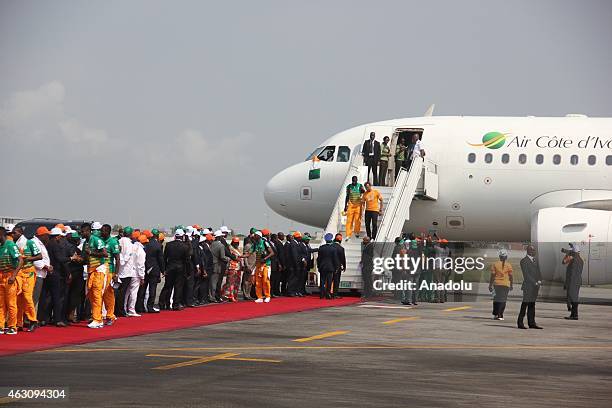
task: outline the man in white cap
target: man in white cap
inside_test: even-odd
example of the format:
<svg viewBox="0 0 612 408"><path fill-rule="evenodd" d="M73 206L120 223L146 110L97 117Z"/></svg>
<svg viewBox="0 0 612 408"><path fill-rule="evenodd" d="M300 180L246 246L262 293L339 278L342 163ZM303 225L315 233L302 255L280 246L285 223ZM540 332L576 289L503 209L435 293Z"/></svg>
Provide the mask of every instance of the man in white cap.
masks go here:
<svg viewBox="0 0 612 408"><path fill-rule="evenodd" d="M66 325L64 321L65 315L63 294L65 293L64 285L67 277L67 265L72 254L69 253L64 241L63 232L59 227L53 227L50 232L50 238L47 245L47 250L50 261L51 267L43 281L38 308L38 320L40 324L44 326L52 317L56 324L62 327Z"/></svg>
<svg viewBox="0 0 612 408"><path fill-rule="evenodd" d="M274 256L274 252L268 242L263 237L262 231L256 231L253 240L252 250L256 256L255 282L256 288L256 293L257 299L254 301L257 303L270 302L270 268L271 262L270 258Z"/></svg>
<svg viewBox="0 0 612 408"><path fill-rule="evenodd" d="M494 292L493 309L492 313L494 320L504 320L503 314L506 306L507 296L512 289L513 279L512 275L513 271L511 264L507 260L508 254L506 249L499 249L499 261L495 262L491 267L491 274L489 287L489 291Z"/></svg>
<svg viewBox="0 0 612 408"><path fill-rule="evenodd" d="M161 310L170 310L170 299L172 291L174 290L172 298L172 310L178 311L184 308L182 304L183 298L183 290L185 278L185 272L190 254L190 248L183 240L185 234L182 229L176 229L174 240L167 243L164 250L164 262L166 266L165 283L160 295L159 304Z"/></svg>
<svg viewBox="0 0 612 408"><path fill-rule="evenodd" d="M210 247L213 260L213 272L209 281L209 296L212 301L220 302L221 298L220 288L224 273L229 260L226 254L224 242L225 238L224 233L220 230L214 231L214 240Z"/></svg>
<svg viewBox="0 0 612 408"><path fill-rule="evenodd" d="M566 253L562 262L566 265L566 270L565 287L567 296L568 308L570 311L570 316L564 318L568 320L578 320L578 314L579 294L582 281L582 273L584 265L584 261L580 256L581 248L580 243L570 243L570 250L564 249L563 252Z"/></svg>
<svg viewBox="0 0 612 408"><path fill-rule="evenodd" d="M194 301L195 277L197 273L198 275L200 270L199 255L199 235L197 229L192 226L186 226L186 237L185 242L190 249L188 262L186 263L185 278L183 290L182 304L187 307L195 307Z"/></svg>

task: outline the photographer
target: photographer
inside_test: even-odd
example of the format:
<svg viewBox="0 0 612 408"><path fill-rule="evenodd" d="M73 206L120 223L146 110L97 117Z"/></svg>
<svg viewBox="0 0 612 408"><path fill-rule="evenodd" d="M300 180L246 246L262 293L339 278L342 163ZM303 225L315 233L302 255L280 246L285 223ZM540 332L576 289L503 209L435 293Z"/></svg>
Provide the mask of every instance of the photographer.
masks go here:
<svg viewBox="0 0 612 408"><path fill-rule="evenodd" d="M570 312L570 316L564 318L568 320L578 320L578 309L579 295L582 279L582 273L584 262L580 255L580 245L576 243L570 243L570 249L565 249L560 250L565 254L562 263L567 265L565 283L564 288L566 289L568 306Z"/></svg>

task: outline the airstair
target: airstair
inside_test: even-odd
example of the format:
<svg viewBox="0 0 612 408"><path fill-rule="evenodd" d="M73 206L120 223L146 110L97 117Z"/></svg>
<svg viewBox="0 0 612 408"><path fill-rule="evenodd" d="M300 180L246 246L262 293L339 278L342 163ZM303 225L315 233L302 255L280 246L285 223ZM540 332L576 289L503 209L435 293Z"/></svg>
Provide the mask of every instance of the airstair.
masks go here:
<svg viewBox="0 0 612 408"><path fill-rule="evenodd" d="M429 160L425 164L421 157L413 160L410 170L401 169L393 187L386 187L376 186L383 198L383 206L379 220L378 232L375 242L383 245L376 245L376 251L392 252L394 239L401 235L404 224L409 218L410 212L410 204L413 199L422 199L433 200L437 199L437 166ZM341 233L345 239L342 244L345 250L347 269L342 275L340 289L361 290L363 286L360 263L361 259L362 237L366 235L364 217L362 218L360 238L352 237L346 237L346 218L344 214L345 194L346 186L351 183L352 176L356 176L362 185L367 179L367 167L362 164L361 157L353 156L345 179L342 185L325 231L335 233Z"/></svg>

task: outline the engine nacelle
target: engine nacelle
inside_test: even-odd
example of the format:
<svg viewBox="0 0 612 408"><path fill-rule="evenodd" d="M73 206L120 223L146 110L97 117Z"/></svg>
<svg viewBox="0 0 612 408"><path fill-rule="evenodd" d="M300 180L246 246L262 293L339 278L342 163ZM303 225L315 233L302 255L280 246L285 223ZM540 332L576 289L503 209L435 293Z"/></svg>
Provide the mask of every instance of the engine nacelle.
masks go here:
<svg viewBox="0 0 612 408"><path fill-rule="evenodd" d="M568 243L581 243L581 256L584 261L584 267L582 275L583 285L612 284L612 211L607 211L577 208L556 207L541 209L534 214L531 225L531 238L537 247L540 270L545 280L564 281L566 267L562 263L563 254L560 249L569 247Z"/></svg>

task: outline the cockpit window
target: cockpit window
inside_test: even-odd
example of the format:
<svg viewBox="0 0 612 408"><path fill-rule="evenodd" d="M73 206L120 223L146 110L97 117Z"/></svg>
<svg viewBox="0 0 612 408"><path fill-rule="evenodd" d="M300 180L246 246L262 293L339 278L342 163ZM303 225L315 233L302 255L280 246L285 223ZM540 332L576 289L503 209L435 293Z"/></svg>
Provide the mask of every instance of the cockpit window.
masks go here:
<svg viewBox="0 0 612 408"><path fill-rule="evenodd" d="M351 151L349 147L345 146L339 146L338 151L337 162L349 162L350 160L350 153Z"/></svg>
<svg viewBox="0 0 612 408"><path fill-rule="evenodd" d="M322 146L321 147L317 147L310 155L309 154L305 160L305 161L309 161L318 156L321 151L326 147Z"/></svg>
<svg viewBox="0 0 612 408"><path fill-rule="evenodd" d="M326 146L317 156L318 159L322 161L327 161L329 162L333 161L336 147L334 146Z"/></svg>

